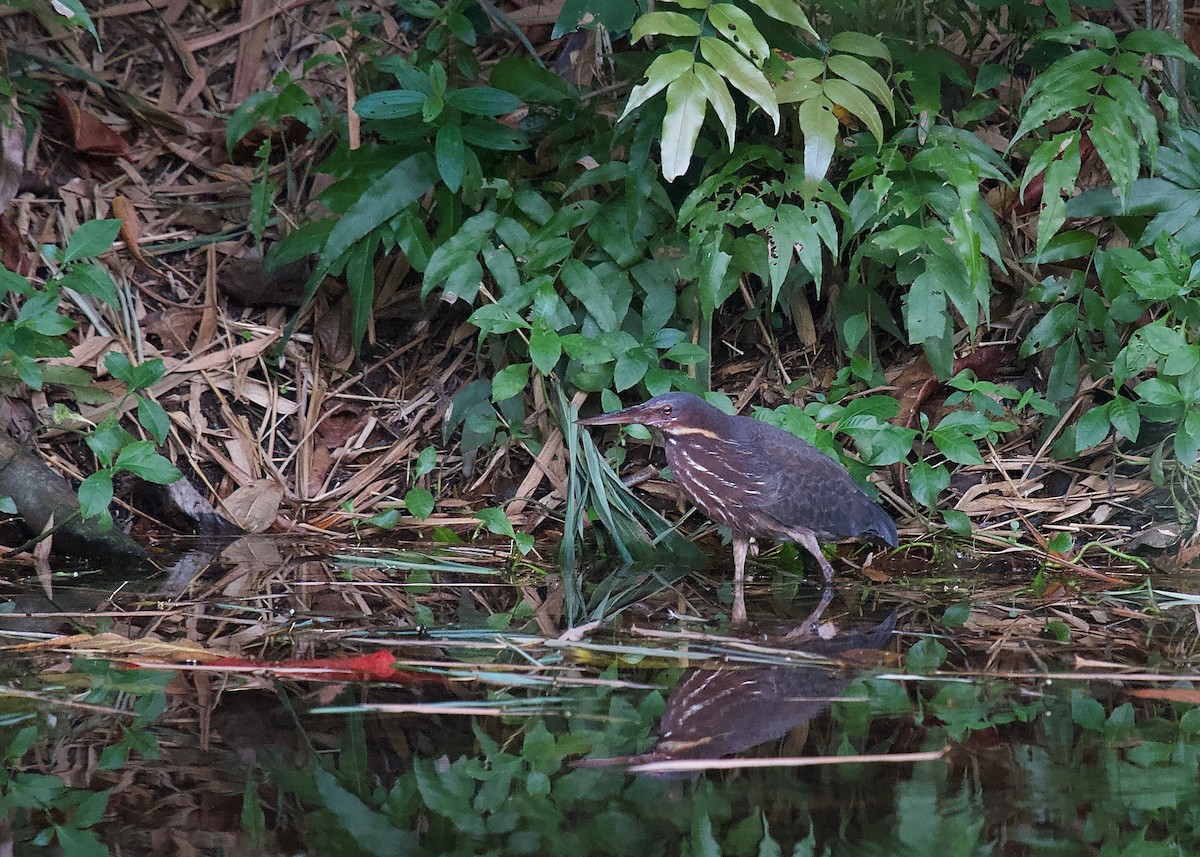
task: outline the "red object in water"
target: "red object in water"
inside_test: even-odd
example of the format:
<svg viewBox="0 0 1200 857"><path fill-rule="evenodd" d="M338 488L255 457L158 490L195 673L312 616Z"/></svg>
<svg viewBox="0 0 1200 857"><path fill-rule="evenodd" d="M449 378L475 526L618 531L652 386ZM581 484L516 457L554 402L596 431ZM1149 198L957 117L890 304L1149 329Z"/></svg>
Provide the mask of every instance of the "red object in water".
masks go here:
<svg viewBox="0 0 1200 857"><path fill-rule="evenodd" d="M207 663L208 667L231 667L278 673L290 678L337 681L377 681L404 684L445 683L443 675L395 668L395 657L387 649L372 653L347 657L306 660L269 661L247 658L226 657Z"/></svg>

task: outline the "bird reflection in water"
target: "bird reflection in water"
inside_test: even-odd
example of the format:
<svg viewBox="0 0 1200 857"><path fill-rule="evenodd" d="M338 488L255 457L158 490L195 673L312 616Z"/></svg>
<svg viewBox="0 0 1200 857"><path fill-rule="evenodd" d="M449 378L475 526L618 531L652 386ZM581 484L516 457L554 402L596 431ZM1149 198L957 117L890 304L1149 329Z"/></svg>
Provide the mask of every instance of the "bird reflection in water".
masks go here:
<svg viewBox="0 0 1200 857"><path fill-rule="evenodd" d="M633 756L581 760L575 763L579 767L636 767L644 764L688 760L714 760L742 752L786 735L824 711L863 670L829 663L793 663L777 666L749 666L727 662L716 668L693 668L685 672L670 695L661 720L659 741L647 752ZM863 632L843 634L828 640L809 638L801 650L806 654L834 660L845 658L854 650L880 650L886 645L897 623L895 612L877 626Z"/></svg>

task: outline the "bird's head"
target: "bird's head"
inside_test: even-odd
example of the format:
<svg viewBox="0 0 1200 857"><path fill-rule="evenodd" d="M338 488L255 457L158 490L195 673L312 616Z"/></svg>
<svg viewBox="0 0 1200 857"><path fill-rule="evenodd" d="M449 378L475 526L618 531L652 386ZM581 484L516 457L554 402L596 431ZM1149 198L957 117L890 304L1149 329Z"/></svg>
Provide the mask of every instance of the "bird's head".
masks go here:
<svg viewBox="0 0 1200 857"><path fill-rule="evenodd" d="M668 435L693 433L707 425L711 414L722 413L699 397L689 393L674 392L656 396L643 403L616 411L578 420L578 424L588 426L638 424L656 428Z"/></svg>

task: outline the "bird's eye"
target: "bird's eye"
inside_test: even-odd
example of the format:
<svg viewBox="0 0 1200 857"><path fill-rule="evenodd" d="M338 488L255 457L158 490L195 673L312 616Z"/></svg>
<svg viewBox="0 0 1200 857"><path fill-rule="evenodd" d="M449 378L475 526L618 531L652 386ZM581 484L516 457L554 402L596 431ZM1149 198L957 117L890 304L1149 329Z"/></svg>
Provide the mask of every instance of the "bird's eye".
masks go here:
<svg viewBox="0 0 1200 857"><path fill-rule="evenodd" d="M662 408L662 413L666 416L672 415L673 409L671 405L667 405Z"/></svg>

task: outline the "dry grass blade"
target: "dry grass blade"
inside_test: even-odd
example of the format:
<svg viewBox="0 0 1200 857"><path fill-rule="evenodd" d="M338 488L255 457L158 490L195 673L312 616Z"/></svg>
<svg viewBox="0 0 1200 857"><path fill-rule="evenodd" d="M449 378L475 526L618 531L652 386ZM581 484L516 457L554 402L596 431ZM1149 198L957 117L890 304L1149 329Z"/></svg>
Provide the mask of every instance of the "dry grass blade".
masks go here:
<svg viewBox="0 0 1200 857"><path fill-rule="evenodd" d="M949 746L937 751L892 754L813 757L698 759L647 762L631 766L626 770L639 773L669 773L768 768L788 768L859 764L911 764L940 760L949 752Z"/></svg>

